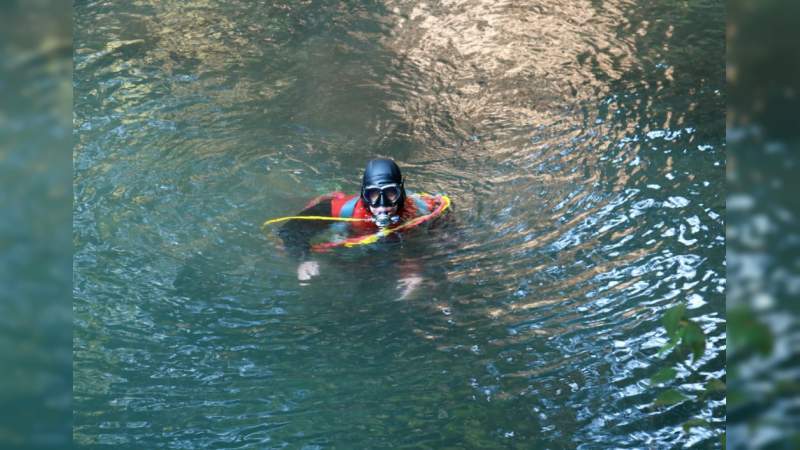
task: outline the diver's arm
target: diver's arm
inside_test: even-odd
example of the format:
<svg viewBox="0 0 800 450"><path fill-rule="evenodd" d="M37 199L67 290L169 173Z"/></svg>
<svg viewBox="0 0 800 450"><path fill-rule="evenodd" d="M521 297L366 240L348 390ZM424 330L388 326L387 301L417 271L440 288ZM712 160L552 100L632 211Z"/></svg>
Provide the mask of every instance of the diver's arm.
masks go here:
<svg viewBox="0 0 800 450"><path fill-rule="evenodd" d="M291 256L300 261L306 261L310 258L311 246L310 241L317 234L323 231L329 226L329 222L321 220L289 220L280 227L278 234L282 240L287 251ZM299 216L322 216L327 217L331 216L332 206L330 200L324 200L296 214Z"/></svg>

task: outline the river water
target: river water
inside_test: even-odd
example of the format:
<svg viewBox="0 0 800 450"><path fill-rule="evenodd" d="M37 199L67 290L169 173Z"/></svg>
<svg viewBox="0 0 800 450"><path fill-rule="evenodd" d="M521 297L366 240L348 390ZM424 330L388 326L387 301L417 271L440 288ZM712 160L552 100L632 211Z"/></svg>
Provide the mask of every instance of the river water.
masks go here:
<svg viewBox="0 0 800 450"><path fill-rule="evenodd" d="M706 382L725 379L725 241L724 6L719 2L580 1L568 2L338 2L142 1L119 3L86 1L75 4L74 63L74 440L79 446L112 445L134 448L704 448L719 447L725 419L725 396L703 393ZM365 162L376 155L396 158L411 190L449 194L454 208L440 226L405 235L402 240L319 254L320 275L303 286L296 280L296 262L282 252L272 230L259 231L264 219L297 213L310 198L335 190L356 192ZM662 321L666 309L682 304L707 337L704 355L657 354L668 339ZM677 404L657 405L654 399L671 388L687 398ZM410 272L423 278L416 290L404 293L402 279ZM677 376L663 384L650 381L651 376L671 366ZM683 429L691 419L704 420L707 425Z"/></svg>

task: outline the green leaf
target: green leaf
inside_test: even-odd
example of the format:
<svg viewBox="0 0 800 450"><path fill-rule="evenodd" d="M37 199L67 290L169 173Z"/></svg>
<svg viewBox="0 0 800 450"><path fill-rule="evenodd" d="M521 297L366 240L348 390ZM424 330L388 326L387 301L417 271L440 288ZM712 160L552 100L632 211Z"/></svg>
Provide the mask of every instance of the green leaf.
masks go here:
<svg viewBox="0 0 800 450"><path fill-rule="evenodd" d="M691 419L686 422L682 425L684 432L688 433L691 428L698 427L709 428L712 426L706 420L700 419L694 418L696 419Z"/></svg>
<svg viewBox="0 0 800 450"><path fill-rule="evenodd" d="M689 398L674 389L670 389L661 393L655 400L654 405L657 406L667 406L676 404L688 399Z"/></svg>
<svg viewBox="0 0 800 450"><path fill-rule="evenodd" d="M680 329L681 322L685 317L686 307L682 304L668 309L662 320L668 336L672 339L677 336Z"/></svg>
<svg viewBox="0 0 800 450"><path fill-rule="evenodd" d="M656 356L658 357L662 357L668 353L678 344L679 340L679 338L674 338L676 339L672 339L661 347L658 352Z"/></svg>
<svg viewBox="0 0 800 450"><path fill-rule="evenodd" d="M755 312L748 308L742 307L738 307L728 312L728 341L730 345L729 354L743 354L742 356L747 356L754 353L758 353L764 356L770 355L774 348L774 336L770 328L759 319Z"/></svg>
<svg viewBox="0 0 800 450"><path fill-rule="evenodd" d="M657 384L666 382L671 380L675 377L677 373L674 368L665 368L656 373L650 380L651 384Z"/></svg>
<svg viewBox="0 0 800 450"><path fill-rule="evenodd" d="M683 346L688 347L692 352L694 361L698 360L705 353L706 345L705 336L700 326L696 322L689 320L685 324L681 333Z"/></svg>

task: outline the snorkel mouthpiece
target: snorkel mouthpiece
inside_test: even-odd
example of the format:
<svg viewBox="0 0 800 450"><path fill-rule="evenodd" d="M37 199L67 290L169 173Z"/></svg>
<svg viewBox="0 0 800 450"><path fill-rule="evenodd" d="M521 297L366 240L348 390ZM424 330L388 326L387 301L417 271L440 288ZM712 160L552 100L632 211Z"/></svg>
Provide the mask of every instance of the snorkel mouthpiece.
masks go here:
<svg viewBox="0 0 800 450"><path fill-rule="evenodd" d="M385 228L391 225L399 222L400 218L399 216L391 216L387 213L383 212L375 215L374 220L375 224L380 228Z"/></svg>

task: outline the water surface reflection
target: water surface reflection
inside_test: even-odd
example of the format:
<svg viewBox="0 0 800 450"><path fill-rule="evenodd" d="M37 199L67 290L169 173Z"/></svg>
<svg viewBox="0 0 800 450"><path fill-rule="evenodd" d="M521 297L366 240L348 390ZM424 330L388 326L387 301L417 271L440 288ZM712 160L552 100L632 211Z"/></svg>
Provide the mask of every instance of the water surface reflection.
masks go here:
<svg viewBox="0 0 800 450"><path fill-rule="evenodd" d="M591 2L554 5L475 2L408 4L305 3L254 8L237 3L137 4L123 8L94 3L79 5L76 75L76 440L80 442L203 447L261 446L376 448L463 446L481 448L571 448L715 446L723 430L724 398L702 396L697 387L710 379L724 379L723 155L721 6L703 2L681 7L620 2ZM272 237L257 232L263 218L294 213L311 197L334 190L355 190L363 163L377 153L397 158L414 190L449 193L456 204L449 222L403 241L320 256L323 274L307 287L297 284L294 261L276 252ZM660 322L666 308L684 303L709 338L701 359L655 355L667 339ZM396 284L410 260L424 276L423 286L403 301ZM673 406L655 406L656 396L671 386L688 398ZM661 368L676 366L676 378L663 386L648 381ZM707 427L681 428L692 417L709 422ZM679 45L696 37L697 47Z"/></svg>

